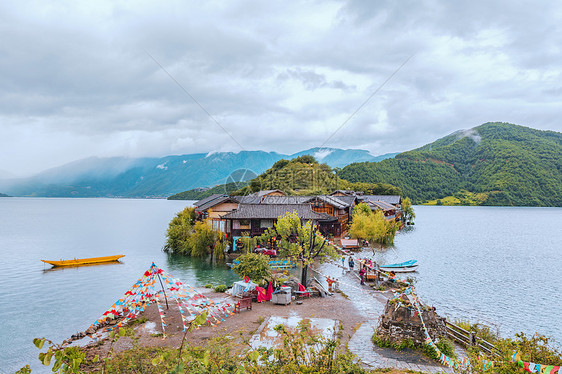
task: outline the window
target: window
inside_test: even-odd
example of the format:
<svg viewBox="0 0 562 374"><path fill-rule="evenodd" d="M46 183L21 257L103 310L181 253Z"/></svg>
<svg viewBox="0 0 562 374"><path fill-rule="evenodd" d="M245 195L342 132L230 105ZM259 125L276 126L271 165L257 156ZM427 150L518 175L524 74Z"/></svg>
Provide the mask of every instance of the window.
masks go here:
<svg viewBox="0 0 562 374"><path fill-rule="evenodd" d="M273 220L269 219L262 219L260 222L260 228L272 228L273 226Z"/></svg>

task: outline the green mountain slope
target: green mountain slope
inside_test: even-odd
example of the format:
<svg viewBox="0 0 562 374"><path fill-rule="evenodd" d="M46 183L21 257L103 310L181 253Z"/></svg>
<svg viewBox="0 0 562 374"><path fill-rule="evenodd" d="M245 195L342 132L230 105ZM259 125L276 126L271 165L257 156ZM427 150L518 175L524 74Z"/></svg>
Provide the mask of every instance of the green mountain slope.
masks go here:
<svg viewBox="0 0 562 374"><path fill-rule="evenodd" d="M482 194L478 204L487 205L548 206L562 206L562 133L538 130L506 123L487 123L469 130L457 132L417 149L399 154L394 158L375 163L369 162L347 165L340 173L341 177L353 182L384 182L393 184L401 188L403 192L417 203L457 195L467 195L465 191Z"/></svg>
<svg viewBox="0 0 562 374"><path fill-rule="evenodd" d="M337 176L332 168L326 164L321 164L312 156L308 155L304 155L291 160L287 160L283 159L277 162L269 169L250 181L248 185L234 194L245 195L262 190L278 189L283 191L289 195L311 195L326 194L338 189L346 189L362 191L368 194L393 195L402 195L400 189L392 185L385 183L352 183L342 179Z"/></svg>

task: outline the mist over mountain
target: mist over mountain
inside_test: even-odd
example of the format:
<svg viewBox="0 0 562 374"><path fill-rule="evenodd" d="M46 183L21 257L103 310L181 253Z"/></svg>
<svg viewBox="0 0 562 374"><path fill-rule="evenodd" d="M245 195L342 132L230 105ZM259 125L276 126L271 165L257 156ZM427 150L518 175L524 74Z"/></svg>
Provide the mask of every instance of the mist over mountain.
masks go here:
<svg viewBox="0 0 562 374"><path fill-rule="evenodd" d="M233 173L238 181L240 173L249 180L269 168L280 159L290 159L306 154L315 155L320 161L334 167L343 167L351 162L374 161L396 155L372 156L368 151L362 150L326 148L313 148L291 155L286 155L274 152L254 151L201 153L169 156L158 158L127 158L123 157L103 158L94 157L81 160L50 169L28 178L13 179L0 181L0 191L15 196L60 197L110 197L155 198L166 197L179 192L199 187L210 187L227 182L228 177Z"/></svg>

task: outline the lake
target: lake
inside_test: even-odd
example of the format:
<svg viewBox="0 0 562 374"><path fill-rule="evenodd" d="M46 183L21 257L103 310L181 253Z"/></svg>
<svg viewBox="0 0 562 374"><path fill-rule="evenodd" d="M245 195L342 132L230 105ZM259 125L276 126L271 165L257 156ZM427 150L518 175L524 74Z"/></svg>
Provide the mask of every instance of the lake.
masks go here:
<svg viewBox="0 0 562 374"><path fill-rule="evenodd" d="M4 273L0 281L0 348L0 372L12 372L29 362L35 372L49 372L37 362L38 351L32 344L33 337L46 337L59 342L77 332L84 330L123 294L153 262L176 277L194 286L231 283L238 278L225 266L212 267L204 261L168 255L162 251L168 223L175 214L190 203L185 201L107 199L0 198L0 252ZM562 343L562 333L558 319L561 306L562 282L562 229L562 208L442 207L417 206L417 224L396 236L395 247L372 256L381 263L400 262L415 257L421 264L415 277L418 294L427 304L435 305L440 313L446 316L491 324L506 336L522 330L531 335L534 331L553 336ZM122 264L93 266L53 270L40 259L64 259L102 256L123 253Z"/></svg>

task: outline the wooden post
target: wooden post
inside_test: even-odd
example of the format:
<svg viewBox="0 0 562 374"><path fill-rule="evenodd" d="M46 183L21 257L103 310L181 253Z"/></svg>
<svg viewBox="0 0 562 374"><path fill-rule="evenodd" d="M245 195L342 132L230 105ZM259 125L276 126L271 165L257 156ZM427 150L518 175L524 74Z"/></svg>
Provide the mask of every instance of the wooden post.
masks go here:
<svg viewBox="0 0 562 374"><path fill-rule="evenodd" d="M168 301L167 298L163 284L163 283L159 274L157 274L162 288L163 293L164 293L167 309L169 309Z"/></svg>

